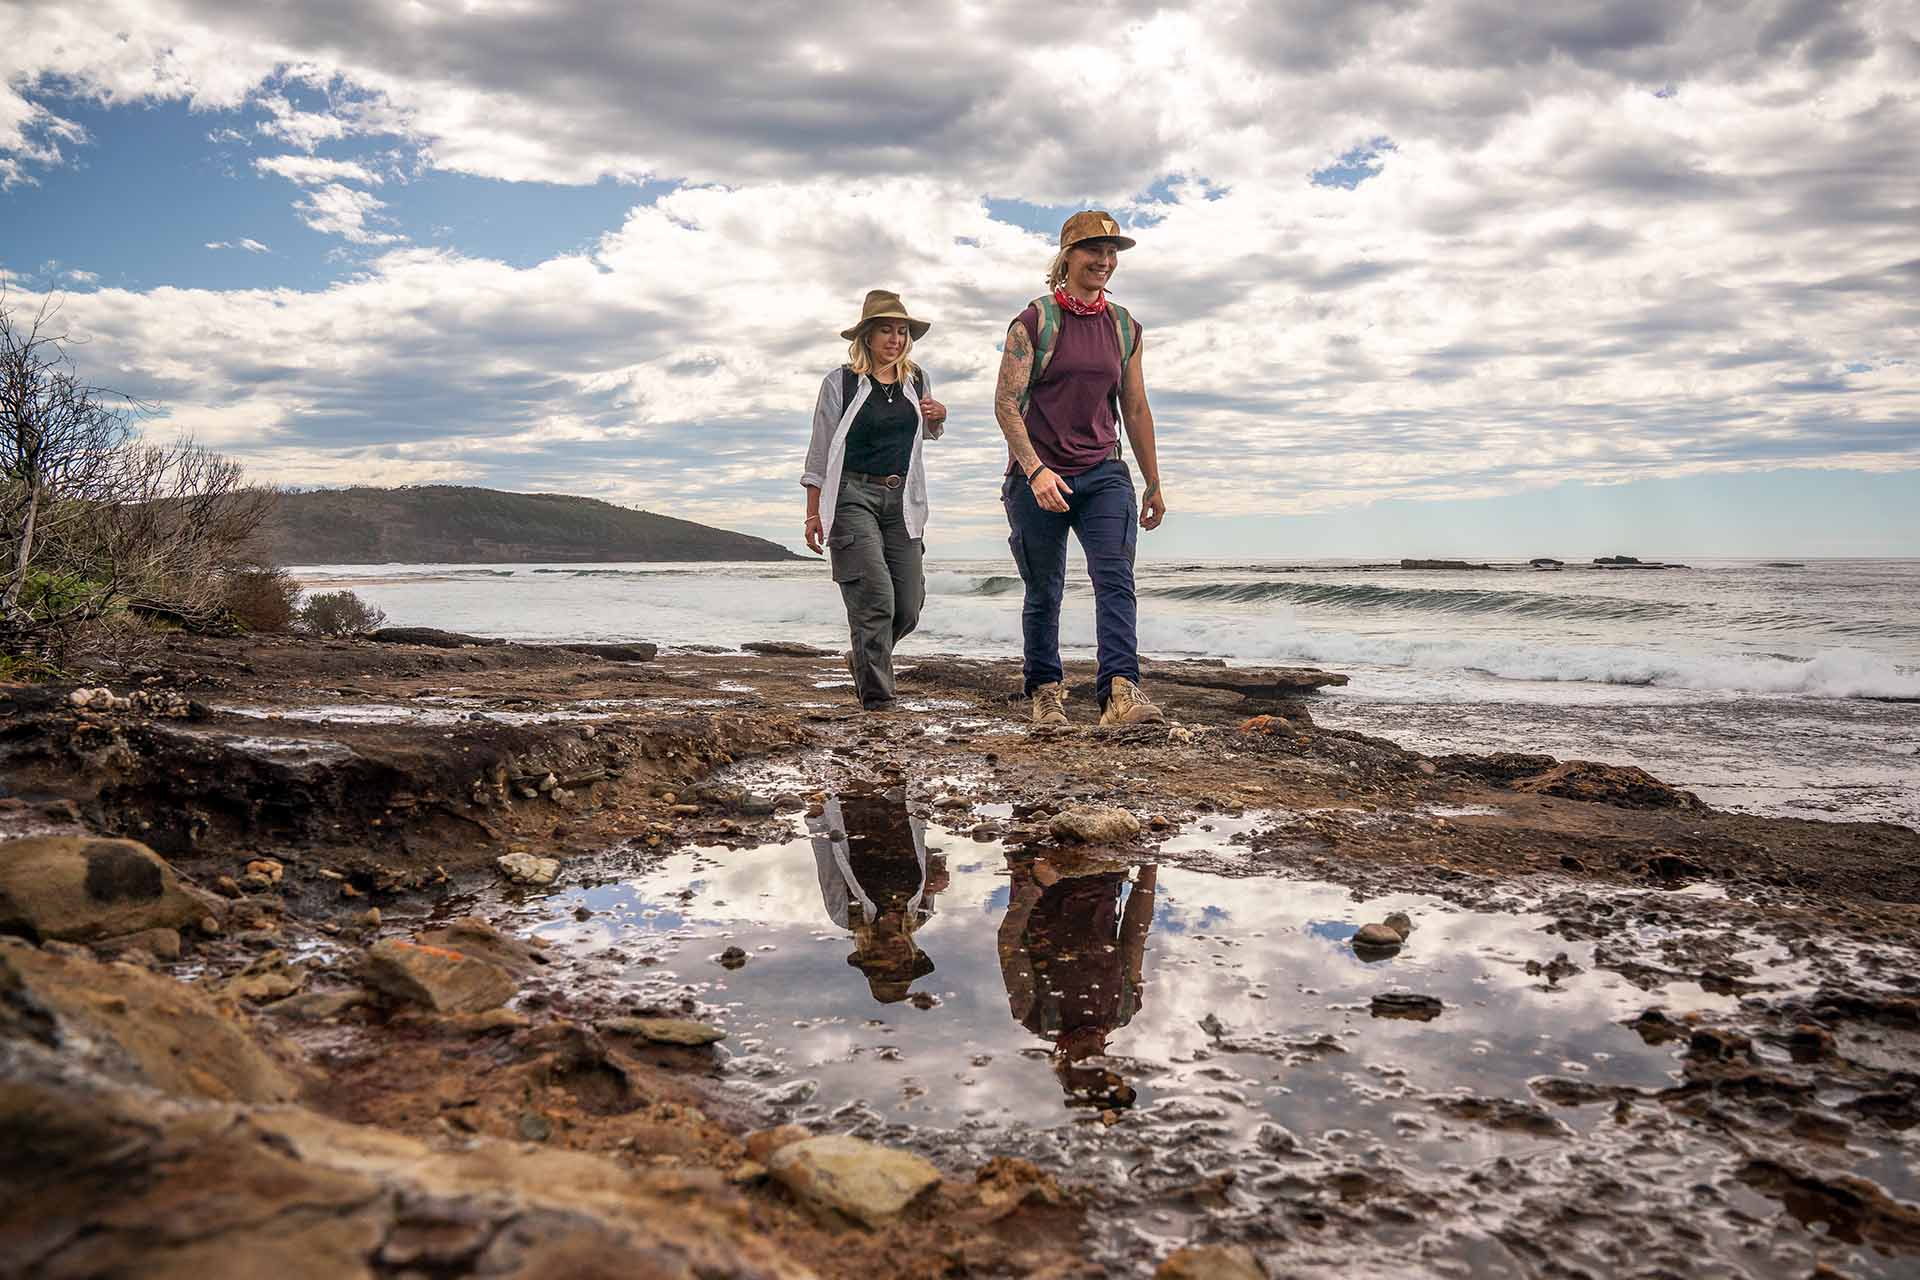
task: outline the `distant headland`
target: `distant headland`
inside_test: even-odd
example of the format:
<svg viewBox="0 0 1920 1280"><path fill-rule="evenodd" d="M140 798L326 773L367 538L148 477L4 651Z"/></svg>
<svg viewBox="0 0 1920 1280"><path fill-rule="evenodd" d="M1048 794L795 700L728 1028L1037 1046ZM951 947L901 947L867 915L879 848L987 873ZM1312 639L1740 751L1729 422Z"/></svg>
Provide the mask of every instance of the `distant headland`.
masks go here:
<svg viewBox="0 0 1920 1280"><path fill-rule="evenodd" d="M654 561L776 561L802 558L770 540L583 497L505 492L476 487L433 485L392 488L363 487L284 493L265 535L268 555L278 564L627 562Z"/></svg>

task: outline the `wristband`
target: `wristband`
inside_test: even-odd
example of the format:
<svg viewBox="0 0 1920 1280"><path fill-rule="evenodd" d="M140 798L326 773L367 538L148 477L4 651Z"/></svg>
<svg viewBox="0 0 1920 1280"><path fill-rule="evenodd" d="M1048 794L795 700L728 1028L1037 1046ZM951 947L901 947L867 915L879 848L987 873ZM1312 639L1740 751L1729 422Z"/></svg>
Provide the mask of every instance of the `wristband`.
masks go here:
<svg viewBox="0 0 1920 1280"><path fill-rule="evenodd" d="M1032 471L1026 474L1026 480L1030 485L1035 477L1040 471L1048 469L1046 464L1042 463Z"/></svg>

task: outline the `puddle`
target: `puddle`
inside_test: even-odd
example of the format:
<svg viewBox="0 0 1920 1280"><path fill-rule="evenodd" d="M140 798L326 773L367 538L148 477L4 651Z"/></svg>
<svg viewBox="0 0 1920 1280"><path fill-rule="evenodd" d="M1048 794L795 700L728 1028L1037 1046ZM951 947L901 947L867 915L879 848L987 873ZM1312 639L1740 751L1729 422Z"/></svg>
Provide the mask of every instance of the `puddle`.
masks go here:
<svg viewBox="0 0 1920 1280"><path fill-rule="evenodd" d="M1345 884L1213 875L1168 861L1186 852L1217 854L1273 814L1210 815L1169 838L1155 862L1037 857L914 817L900 789L837 794L793 841L751 849L699 848L661 857L635 877L541 899L536 929L583 966L614 970L614 990L637 1002L693 999L730 1030L723 1076L769 1117L920 1148L960 1169L990 1153L1019 1154L1096 1190L1102 1204L1137 1208L1100 1224L1103 1257L1157 1257L1207 1219L1256 1224L1279 1203L1313 1223L1315 1197L1432 1196L1429 1221L1369 1218L1363 1233L1451 1274L1538 1275L1523 1244L1540 1190L1593 1178L1616 1187L1611 1223L1646 1212L1659 1239L1758 1268L1741 1274L1805 1275L1809 1258L1834 1259L1831 1243L1781 1218L1780 1205L1738 1184L1739 1153L1709 1140L1645 1135L1623 1121L1606 1089L1662 1089L1681 1082L1683 1042L1651 1045L1623 1024L1650 1006L1726 1020L1740 1002L1682 981L1650 992L1595 964L1593 944L1548 934L1549 912L1466 910L1423 895L1397 893L1359 902ZM1363 959L1350 945L1357 928L1400 910L1416 928L1391 959ZM1542 1078L1574 1082L1597 1102L1559 1107L1543 1100ZM1604 1271L1620 1240L1596 1240L1563 1260ZM1899 1164L1900 1153L1848 1147L1862 1176ZM1897 1274L1888 1257L1866 1252L1862 1274ZM749 953L735 971L713 961L729 945ZM1635 1116L1664 1117L1659 1103L1635 1101ZM1761 1252L1743 1254L1764 1222Z"/></svg>

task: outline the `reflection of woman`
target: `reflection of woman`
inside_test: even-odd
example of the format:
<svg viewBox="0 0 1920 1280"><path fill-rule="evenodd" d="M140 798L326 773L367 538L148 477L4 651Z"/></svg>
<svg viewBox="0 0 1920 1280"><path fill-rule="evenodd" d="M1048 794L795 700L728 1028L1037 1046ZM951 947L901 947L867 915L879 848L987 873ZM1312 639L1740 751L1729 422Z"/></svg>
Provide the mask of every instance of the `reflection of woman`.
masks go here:
<svg viewBox="0 0 1920 1280"><path fill-rule="evenodd" d="M886 710L894 698L892 655L895 644L915 629L925 597L923 536L928 510L920 440L941 435L947 409L931 397L927 372L908 358L914 342L926 334L930 323L912 317L896 293L875 289L866 295L860 321L840 334L850 342L848 363L828 374L820 387L802 482L806 490L805 540L814 554L830 551L832 576L843 594L852 645L849 659L858 698L867 710Z"/></svg>
<svg viewBox="0 0 1920 1280"><path fill-rule="evenodd" d="M1105 1054L1108 1035L1129 1022L1142 1005L1144 951L1153 913L1157 867L1144 866L1131 881L1126 870L1106 864L1095 867L1056 866L1045 859L1010 858L1012 881L1009 909L999 932L999 953L1012 1016L1029 1030L1055 1044L1055 1067L1071 1102L1120 1107L1131 1104L1135 1092L1109 1070L1079 1065L1086 1059Z"/></svg>
<svg viewBox="0 0 1920 1280"><path fill-rule="evenodd" d="M824 904L832 922L852 932L856 946L847 963L865 972L874 1000L887 1004L907 998L912 981L934 971L934 963L916 944L912 934L934 914L934 894L944 881L944 867L926 852L923 821L910 815L900 793L872 792L829 797L820 816L808 820Z"/></svg>

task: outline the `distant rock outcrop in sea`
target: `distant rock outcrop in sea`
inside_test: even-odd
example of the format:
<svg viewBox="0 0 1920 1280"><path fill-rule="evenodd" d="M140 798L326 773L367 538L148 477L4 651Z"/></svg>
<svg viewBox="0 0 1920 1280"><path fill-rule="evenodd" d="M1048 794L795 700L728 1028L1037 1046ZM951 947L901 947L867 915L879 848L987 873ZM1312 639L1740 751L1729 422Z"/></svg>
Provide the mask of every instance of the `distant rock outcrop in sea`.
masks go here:
<svg viewBox="0 0 1920 1280"><path fill-rule="evenodd" d="M416 564L638 562L657 561L776 561L802 558L786 548L765 539L582 497L517 493L462 486L413 486L397 488L362 487L282 494L267 536L268 555L279 564L411 563Z"/></svg>

